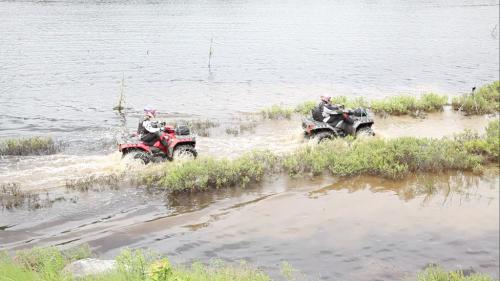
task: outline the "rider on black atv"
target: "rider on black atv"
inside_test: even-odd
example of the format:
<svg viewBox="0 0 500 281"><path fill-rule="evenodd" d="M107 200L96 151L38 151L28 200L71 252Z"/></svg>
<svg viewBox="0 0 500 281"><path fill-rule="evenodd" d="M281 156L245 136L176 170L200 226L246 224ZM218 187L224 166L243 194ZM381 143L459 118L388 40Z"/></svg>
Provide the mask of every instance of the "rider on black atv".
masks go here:
<svg viewBox="0 0 500 281"><path fill-rule="evenodd" d="M322 122L328 123L334 127L342 121L342 120L348 123L352 123L352 119L348 115L344 114L343 107L342 105L331 105L331 97L327 96L321 96L321 101L316 108L313 109L312 112L313 119L317 121Z"/></svg>
<svg viewBox="0 0 500 281"><path fill-rule="evenodd" d="M143 120L139 122L138 129L138 134L140 135L140 139L149 146L153 146L155 142L159 139L163 146L168 147L168 144L164 138L160 138L162 133L161 131L161 127L159 126L157 121L153 120L155 118L157 110L149 107L145 107L144 110L145 116L144 114Z"/></svg>

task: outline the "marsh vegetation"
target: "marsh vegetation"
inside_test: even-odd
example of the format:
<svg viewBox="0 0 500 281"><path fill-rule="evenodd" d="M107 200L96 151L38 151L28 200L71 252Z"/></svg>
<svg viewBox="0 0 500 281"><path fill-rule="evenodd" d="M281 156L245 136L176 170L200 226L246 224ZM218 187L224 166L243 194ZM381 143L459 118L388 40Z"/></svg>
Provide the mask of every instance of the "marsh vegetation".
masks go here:
<svg viewBox="0 0 500 281"><path fill-rule="evenodd" d="M343 105L347 108L355 108L362 107L370 109L374 113L382 115L405 115L420 116L424 113L438 112L443 110L444 106L449 104L449 96L430 92L417 96L406 94L391 96L384 98L369 100L362 97L333 96L331 100L332 104L338 104ZM482 114L495 113L500 111L500 81L497 81L483 86L476 92L459 96L453 97L452 101L452 105L455 110L459 110L471 115L478 115ZM310 100L296 106L295 108L277 105L262 110L263 117L269 119L290 119L293 113L297 113L303 115L310 115L312 110L318 103Z"/></svg>
<svg viewBox="0 0 500 281"><path fill-rule="evenodd" d="M0 140L0 156L3 155L23 156L30 155L38 155L53 154L58 152L62 148L62 144L54 142L54 140L50 137L42 137L37 136L33 137L20 138L12 139Z"/></svg>
<svg viewBox="0 0 500 281"><path fill-rule="evenodd" d="M196 191L235 186L242 186L263 181L264 175L285 173L293 177L316 176L326 173L335 176L373 175L393 179L400 179L412 173L429 172L438 172L448 170L473 171L479 174L487 163L499 163L499 122L493 121L487 126L486 134L480 135L471 131L466 131L451 138L434 139L428 138L402 137L388 140L379 138L337 139L312 146L304 146L290 153L278 154L264 150L254 151L233 159L209 157L201 157L197 160L177 163L164 163L144 171L139 178L139 183L152 187L159 187L173 192L186 191Z"/></svg>

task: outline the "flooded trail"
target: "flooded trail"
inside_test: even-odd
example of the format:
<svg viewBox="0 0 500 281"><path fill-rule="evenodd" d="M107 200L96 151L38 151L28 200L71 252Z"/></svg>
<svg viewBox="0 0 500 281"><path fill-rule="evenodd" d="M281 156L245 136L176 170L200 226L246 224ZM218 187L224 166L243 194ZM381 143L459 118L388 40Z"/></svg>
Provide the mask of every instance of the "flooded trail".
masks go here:
<svg viewBox="0 0 500 281"><path fill-rule="evenodd" d="M72 152L72 147L67 148L62 152L54 155L25 157L0 157L0 184L18 182L24 191L37 191L52 190L64 187L65 181L94 175L96 176L127 171L130 167L127 162L122 161L120 153L115 150L117 145L111 143L104 149L97 152ZM220 123L218 127L210 129L208 137L197 137L197 148L200 156L234 157L255 149L267 149L279 153L289 152L309 142L303 136L300 117L295 115L289 120L261 120L259 115L244 115L238 119ZM452 111L450 107L443 112L430 114L424 119L418 119L407 116L390 116L386 118L375 116L375 130L377 137L390 138L403 136L430 137L436 138L449 137L466 129L482 132L486 123L494 117L482 116L469 117ZM127 131L134 131L135 120L130 120ZM228 129L238 129L236 135L226 133Z"/></svg>
<svg viewBox="0 0 500 281"><path fill-rule="evenodd" d="M370 177L359 177L343 180L328 178L293 180L282 178L270 179L260 187L227 189L197 194L188 194L171 198L131 188L114 191L84 193L77 203L63 202L56 205L50 210L28 211L4 212L0 213L0 250L12 250L35 246L59 245L66 248L86 242L102 257L113 257L124 247L144 247L153 249L167 255L175 262L207 261L214 258L231 261L246 260L277 277L281 262L286 261L308 277L318 276L325 280L400 280L430 264L438 264L450 269L469 268L499 277L499 181L498 172L494 168L481 177L465 173L449 173L411 177L403 181L393 181Z"/></svg>

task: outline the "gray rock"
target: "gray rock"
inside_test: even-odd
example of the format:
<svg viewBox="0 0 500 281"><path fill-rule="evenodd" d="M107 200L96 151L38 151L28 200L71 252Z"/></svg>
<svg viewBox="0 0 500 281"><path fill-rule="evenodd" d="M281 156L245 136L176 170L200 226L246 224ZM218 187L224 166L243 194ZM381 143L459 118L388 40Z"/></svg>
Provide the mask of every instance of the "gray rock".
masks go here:
<svg viewBox="0 0 500 281"><path fill-rule="evenodd" d="M113 260L103 260L88 258L76 261L75 261L65 266L63 272L69 273L73 276L77 278L83 277L89 275L93 275L102 273L116 269L116 262Z"/></svg>

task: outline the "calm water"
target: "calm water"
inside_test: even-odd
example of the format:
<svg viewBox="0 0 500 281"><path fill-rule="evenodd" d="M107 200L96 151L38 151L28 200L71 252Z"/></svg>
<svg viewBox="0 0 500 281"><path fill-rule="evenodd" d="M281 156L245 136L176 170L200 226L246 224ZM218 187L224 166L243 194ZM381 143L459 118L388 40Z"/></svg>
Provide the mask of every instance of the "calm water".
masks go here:
<svg viewBox="0 0 500 281"><path fill-rule="evenodd" d="M110 109L116 104L123 75L125 79L125 92L129 115L140 111L145 104L151 104L172 115L187 114L192 117L229 118L239 111L252 111L273 103L294 103L326 93L337 93L372 97L403 92L419 93L430 90L454 94L468 91L472 86L498 79L499 63L498 26L499 14L498 1L479 0L445 1L315 1L311 3L296 0L258 1L198 1L0 1L0 138L18 135L49 134L68 139L97 139L120 124L120 119ZM210 39L214 39L211 71L207 68Z"/></svg>
<svg viewBox="0 0 500 281"><path fill-rule="evenodd" d="M268 181L264 186L244 189L233 188L210 192L165 198L158 194L149 195L134 189L123 189L118 192L93 192L80 194L77 205L69 200L56 202L51 209L43 209L35 212L26 210L0 211L0 250L12 250L35 246L59 245L66 248L86 242L103 257L112 258L125 247L153 249L166 255L176 263L187 263L197 260L208 262L212 259L221 259L229 261L245 260L277 277L281 263L287 261L311 279L326 280L403 280L429 264L439 264L448 269L471 269L499 277L499 179L497 170L480 177L465 173L443 173L439 175L421 175L401 181L393 181L370 177L358 177L346 180L318 179L314 181L281 179ZM76 194L64 194L70 198Z"/></svg>

